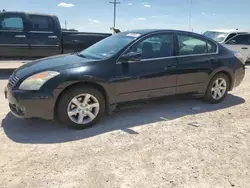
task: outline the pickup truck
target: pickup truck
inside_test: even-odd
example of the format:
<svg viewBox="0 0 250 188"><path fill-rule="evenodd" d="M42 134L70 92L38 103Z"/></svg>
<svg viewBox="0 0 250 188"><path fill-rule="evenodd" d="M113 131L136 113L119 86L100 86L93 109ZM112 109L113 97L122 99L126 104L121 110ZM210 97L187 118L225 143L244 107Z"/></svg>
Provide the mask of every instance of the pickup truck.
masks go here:
<svg viewBox="0 0 250 188"><path fill-rule="evenodd" d="M203 33L203 35L212 39L219 43L224 43L233 37L239 34L243 34L247 33L246 31L234 30L218 29L216 30L210 30Z"/></svg>
<svg viewBox="0 0 250 188"><path fill-rule="evenodd" d="M67 30L62 30L60 24L58 17L54 15L37 14L22 12L0 12L0 59L33 59L45 57L55 55L80 51L107 37L113 35L110 33L90 33Z"/></svg>
<svg viewBox="0 0 250 188"><path fill-rule="evenodd" d="M245 31L233 30L211 30L206 32L202 34L220 43L229 49L236 52L240 52L241 54L245 59L248 64L250 61L250 33Z"/></svg>
<svg viewBox="0 0 250 188"><path fill-rule="evenodd" d="M240 52L245 59L248 64L250 61L250 33L245 33L247 34L240 34L235 36L224 43L223 45L228 48L234 51L239 52Z"/></svg>

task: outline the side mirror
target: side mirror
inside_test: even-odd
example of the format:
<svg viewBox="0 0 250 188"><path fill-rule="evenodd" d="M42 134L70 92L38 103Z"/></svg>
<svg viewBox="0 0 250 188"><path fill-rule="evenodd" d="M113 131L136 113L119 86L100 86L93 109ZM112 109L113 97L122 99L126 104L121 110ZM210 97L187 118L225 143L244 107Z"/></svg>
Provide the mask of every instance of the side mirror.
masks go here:
<svg viewBox="0 0 250 188"><path fill-rule="evenodd" d="M231 41L227 41L226 44L235 44L236 41L234 40L229 40Z"/></svg>
<svg viewBox="0 0 250 188"><path fill-rule="evenodd" d="M121 56L120 61L122 63L134 62L138 62L141 61L142 55L140 52L130 52Z"/></svg>

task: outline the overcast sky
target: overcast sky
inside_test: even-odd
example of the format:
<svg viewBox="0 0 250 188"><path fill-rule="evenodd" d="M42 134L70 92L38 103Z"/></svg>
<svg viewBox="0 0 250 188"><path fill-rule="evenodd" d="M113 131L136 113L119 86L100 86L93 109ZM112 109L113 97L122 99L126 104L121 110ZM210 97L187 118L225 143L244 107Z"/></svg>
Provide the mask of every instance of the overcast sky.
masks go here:
<svg viewBox="0 0 250 188"><path fill-rule="evenodd" d="M64 28L64 21L66 20L69 28L74 28L82 31L99 32L110 32L110 28L113 24L113 5L109 4L109 0L67 0L63 1L59 0L1 0L1 9L35 12L54 14L58 16ZM118 5L117 10L117 27L123 30L127 30L145 28L156 28L177 29L188 30L189 24L190 4L191 0L120 0L121 4ZM237 28L249 31L250 27L250 0L193 0L191 27L194 31L199 33L209 29L235 29Z"/></svg>

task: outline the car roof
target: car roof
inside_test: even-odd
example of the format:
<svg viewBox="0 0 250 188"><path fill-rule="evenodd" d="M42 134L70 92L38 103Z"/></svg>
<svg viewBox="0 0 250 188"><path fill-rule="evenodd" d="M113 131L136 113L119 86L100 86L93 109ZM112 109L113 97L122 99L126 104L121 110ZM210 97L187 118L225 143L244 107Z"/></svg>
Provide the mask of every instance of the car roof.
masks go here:
<svg viewBox="0 0 250 188"><path fill-rule="evenodd" d="M159 32L179 32L188 34L199 35L199 34L192 32L181 30L165 29L139 29L137 30L130 30L122 32L123 33L137 33L142 35L154 33Z"/></svg>
<svg viewBox="0 0 250 188"><path fill-rule="evenodd" d="M54 16L56 15L47 14L37 13L29 12L25 11L27 12L19 11L3 11L5 12L0 12L0 16L2 13L2 15L7 14L28 14L29 16L29 14L33 15L42 16Z"/></svg>
<svg viewBox="0 0 250 188"><path fill-rule="evenodd" d="M209 31L218 32L231 33L236 32L237 33L241 33L239 32L243 33L247 33L247 31L239 30L233 29L235 30L231 29L216 29L212 30L207 30Z"/></svg>
<svg viewBox="0 0 250 188"><path fill-rule="evenodd" d="M126 35L131 34L133 35L134 33L136 37L139 37L135 34L139 34L140 36L144 36L149 34L153 34L161 32L170 32L183 34L190 35L196 37L202 38L206 40L208 40L214 42L216 42L210 38L200 34L193 32L191 32L183 30L164 29L138 29L140 30L136 30L124 31L117 34L115 35Z"/></svg>

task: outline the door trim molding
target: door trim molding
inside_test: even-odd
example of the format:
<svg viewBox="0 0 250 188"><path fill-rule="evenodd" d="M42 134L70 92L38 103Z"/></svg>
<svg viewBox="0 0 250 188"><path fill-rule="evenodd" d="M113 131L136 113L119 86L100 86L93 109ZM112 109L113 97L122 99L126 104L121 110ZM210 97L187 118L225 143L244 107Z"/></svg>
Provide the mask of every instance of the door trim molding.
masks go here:
<svg viewBox="0 0 250 188"><path fill-rule="evenodd" d="M39 47L43 48L46 47L44 48L51 47L59 47L59 45L35 45L31 44L30 47Z"/></svg>
<svg viewBox="0 0 250 188"><path fill-rule="evenodd" d="M3 29L1 30L0 31L1 32L6 32L10 33L8 32L14 33L18 32L19 34L19 32L26 33L28 31L26 31L22 29L23 30L17 30L19 29L15 30L9 30Z"/></svg>
<svg viewBox="0 0 250 188"><path fill-rule="evenodd" d="M138 63L147 61L158 60L171 59L184 57L188 57L201 56L213 55L217 55L219 53L217 52L213 53L199 54L183 55L174 56L166 57L154 58L146 59L142 59L142 60L137 62L133 61L129 61L128 63ZM122 64L122 63L118 61L116 64Z"/></svg>
<svg viewBox="0 0 250 188"><path fill-rule="evenodd" d="M5 47L3 46L13 47L11 46L16 47L27 47L30 45L26 44L0 44L0 46L1 46Z"/></svg>
<svg viewBox="0 0 250 188"><path fill-rule="evenodd" d="M55 32L50 31L28 31L28 33L36 33L47 34L51 34Z"/></svg>
<svg viewBox="0 0 250 188"><path fill-rule="evenodd" d="M178 87L176 86L171 86L167 87L164 87L151 89L139 90L131 91L129 92L119 93L119 95L130 94L134 93L143 92L151 91L165 89Z"/></svg>

